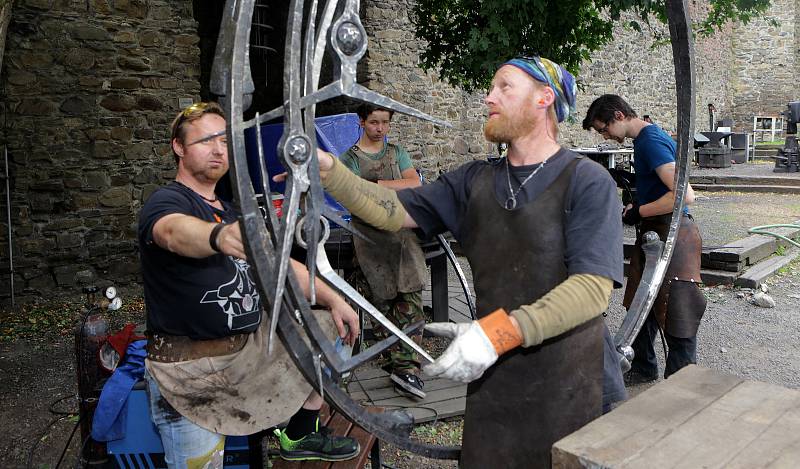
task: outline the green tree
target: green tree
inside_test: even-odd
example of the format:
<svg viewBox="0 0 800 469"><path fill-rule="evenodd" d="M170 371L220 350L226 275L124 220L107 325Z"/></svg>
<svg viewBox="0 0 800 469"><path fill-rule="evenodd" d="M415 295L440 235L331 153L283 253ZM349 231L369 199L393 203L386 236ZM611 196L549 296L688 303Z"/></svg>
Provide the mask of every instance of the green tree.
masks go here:
<svg viewBox="0 0 800 469"><path fill-rule="evenodd" d="M541 55L562 64L574 73L578 73L580 63L612 40L616 21L624 11L634 11L641 20L628 22L627 26L641 31L642 24L649 25L651 17L666 24L665 0L418 0L413 11L416 37L427 41L428 46L421 56L421 67L426 70L438 70L442 78L451 84L469 91L486 88L498 64L514 56L527 55ZM703 36L711 35L730 21L739 21L745 24L768 8L771 0L709 0L708 16L694 24L694 31Z"/></svg>

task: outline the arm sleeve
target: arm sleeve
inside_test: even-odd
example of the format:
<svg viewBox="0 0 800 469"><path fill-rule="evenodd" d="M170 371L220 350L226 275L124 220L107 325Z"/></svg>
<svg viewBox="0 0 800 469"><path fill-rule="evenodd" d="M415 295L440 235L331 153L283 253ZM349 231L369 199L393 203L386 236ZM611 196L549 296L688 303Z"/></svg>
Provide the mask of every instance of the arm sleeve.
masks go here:
<svg viewBox="0 0 800 469"><path fill-rule="evenodd" d="M580 274L571 276L534 303L529 305L524 305L510 313L519 323L523 336L523 346L528 347L537 345L549 338L557 336L574 328L597 316L607 309L613 284L612 280L597 275Z"/></svg>

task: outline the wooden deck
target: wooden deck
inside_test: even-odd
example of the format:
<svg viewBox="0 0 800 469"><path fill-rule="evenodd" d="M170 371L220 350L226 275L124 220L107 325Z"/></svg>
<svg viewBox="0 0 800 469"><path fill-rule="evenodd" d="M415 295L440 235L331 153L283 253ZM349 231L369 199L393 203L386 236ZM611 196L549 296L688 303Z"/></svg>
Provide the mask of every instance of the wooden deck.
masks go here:
<svg viewBox="0 0 800 469"><path fill-rule="evenodd" d="M352 398L363 405L377 406L389 409L406 408L413 414L416 423L424 423L448 417L459 416L464 414L467 385L443 379L427 379L423 376L426 398L422 400L401 396L395 390L388 373L374 365L370 364L354 371L349 378L347 389ZM449 319L454 322L466 322L471 320L470 313L463 290L458 280L448 280L446 294ZM430 284L423 292L423 306L433 307ZM453 270L448 263L447 270Z"/></svg>
<svg viewBox="0 0 800 469"><path fill-rule="evenodd" d="M465 406L466 385L443 379L433 379L425 381L426 399L421 400L404 397L396 392L388 374L381 369L372 367L363 367L352 373L348 383L347 390L351 397L363 405L379 406L388 409L404 408L412 413L417 424L454 416L463 415Z"/></svg>

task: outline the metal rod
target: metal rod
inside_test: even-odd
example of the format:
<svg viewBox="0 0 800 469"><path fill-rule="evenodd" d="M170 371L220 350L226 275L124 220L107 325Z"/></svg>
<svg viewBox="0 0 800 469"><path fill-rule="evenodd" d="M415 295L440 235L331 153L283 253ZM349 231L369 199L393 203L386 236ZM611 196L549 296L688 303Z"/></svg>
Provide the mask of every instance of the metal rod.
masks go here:
<svg viewBox="0 0 800 469"><path fill-rule="evenodd" d="M15 304L14 275L13 260L12 231L11 216L10 176L9 172L8 155L7 146L4 146L5 181L6 190L7 212L7 234L8 246L9 266L10 282L11 304L13 308Z"/></svg>

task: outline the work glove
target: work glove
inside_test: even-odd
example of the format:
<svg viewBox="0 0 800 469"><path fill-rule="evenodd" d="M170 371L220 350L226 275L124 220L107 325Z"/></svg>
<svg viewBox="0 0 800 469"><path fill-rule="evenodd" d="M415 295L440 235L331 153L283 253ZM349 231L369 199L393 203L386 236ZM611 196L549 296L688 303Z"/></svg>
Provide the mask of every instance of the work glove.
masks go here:
<svg viewBox="0 0 800 469"><path fill-rule="evenodd" d="M431 377L441 377L464 383L468 383L481 377L485 370L495 363L500 355L522 344L523 339L521 334L511 322L507 313L503 309L499 309L479 320L468 323L434 323L426 325L425 329L437 336L449 337L454 339L450 345L436 361L423 367L425 374Z"/></svg>
<svg viewBox="0 0 800 469"><path fill-rule="evenodd" d="M622 218L623 223L630 225L635 225L641 221L641 216L639 210L639 205L634 203L635 204L629 204L627 209L623 215Z"/></svg>

